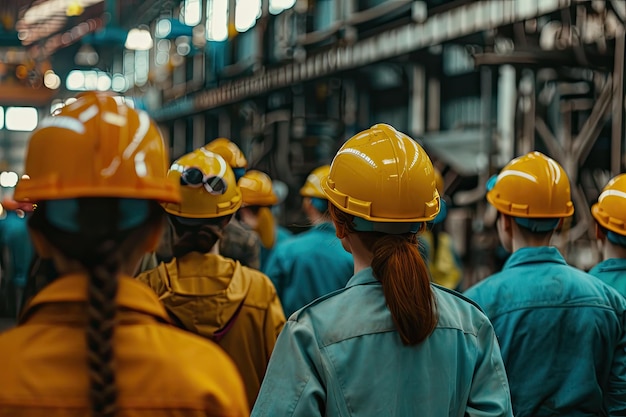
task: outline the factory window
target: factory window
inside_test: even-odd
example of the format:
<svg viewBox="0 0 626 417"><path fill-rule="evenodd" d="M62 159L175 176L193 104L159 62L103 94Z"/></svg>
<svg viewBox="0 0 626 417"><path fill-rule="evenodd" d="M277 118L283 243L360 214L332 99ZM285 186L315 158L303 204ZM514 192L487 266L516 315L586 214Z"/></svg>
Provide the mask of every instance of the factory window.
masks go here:
<svg viewBox="0 0 626 417"><path fill-rule="evenodd" d="M212 41L225 41L228 37L228 0L209 0L207 7L206 32L207 40Z"/></svg>
<svg viewBox="0 0 626 417"><path fill-rule="evenodd" d="M261 0L236 0L235 15L235 27L238 32L244 32L251 28L255 25L256 21L262 15Z"/></svg>
<svg viewBox="0 0 626 417"><path fill-rule="evenodd" d="M284 10L286 10L294 6L296 0L270 0L269 3L269 11L270 13L275 15L280 13Z"/></svg>
<svg viewBox="0 0 626 417"><path fill-rule="evenodd" d="M194 26L200 23L201 19L201 8L202 8L200 0L186 0L181 4L180 21L186 25L190 26Z"/></svg>
<svg viewBox="0 0 626 417"><path fill-rule="evenodd" d="M6 127L8 130L21 131L31 131L36 128L38 121L38 113L35 107L8 107L6 111Z"/></svg>

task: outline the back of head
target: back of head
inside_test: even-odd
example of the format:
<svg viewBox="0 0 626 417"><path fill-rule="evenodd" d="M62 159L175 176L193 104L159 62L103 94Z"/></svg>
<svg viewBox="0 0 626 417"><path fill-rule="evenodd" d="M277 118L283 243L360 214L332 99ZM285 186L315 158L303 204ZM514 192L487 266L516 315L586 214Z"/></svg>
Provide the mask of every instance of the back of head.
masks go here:
<svg viewBox="0 0 626 417"><path fill-rule="evenodd" d="M208 252L220 237L221 224L242 206L242 194L234 175L233 171L226 161L218 154L208 151L204 148L199 148L173 162L167 174L169 180L180 183L182 200L178 203L170 203L164 204L165 211L169 214L176 231L177 238L173 248L174 255L179 257L191 251Z"/></svg>
<svg viewBox="0 0 626 417"><path fill-rule="evenodd" d="M519 225L534 232L547 232L556 228L561 218L568 217L574 213L574 207L571 198L569 178L564 170L557 162L543 154L535 151L514 159L506 165L496 177L492 177L488 184L487 200L500 212L514 218Z"/></svg>
<svg viewBox="0 0 626 417"><path fill-rule="evenodd" d="M248 208L241 212L241 219L245 222L247 218L250 226L252 226L259 236L264 247L269 249L274 246L276 237L275 228L275 222L270 207L278 202L278 198L274 191L271 178L266 174L257 170L249 170L238 182L242 192L243 200L243 206ZM254 222L249 221L250 216L254 217Z"/></svg>
<svg viewBox="0 0 626 417"><path fill-rule="evenodd" d="M620 174L609 181L600 194L596 203L592 206L591 210L592 214L599 226L607 231L607 239L613 243L622 246L626 246L626 174Z"/></svg>
<svg viewBox="0 0 626 417"><path fill-rule="evenodd" d="M337 228L337 236L344 237L349 233L357 233L362 242L373 253L372 268L375 276L382 284L387 304L403 342L412 345L423 341L434 329L437 321L435 300L432 292L428 270L419 253L416 242L416 234L427 221L432 221L439 212L439 195L436 189L434 169L428 156L418 143L406 135L385 124L379 124L356 135L344 143L333 160L328 176L322 180L321 186L331 205L329 209Z"/></svg>
<svg viewBox="0 0 626 417"><path fill-rule="evenodd" d="M113 363L114 359L112 343L116 310L115 302L120 270L125 261L125 254L137 252L138 248L147 248L151 236L158 236L163 216L159 202L178 202L180 198L178 186L166 179L168 155L161 136L156 126L144 112L134 110L117 102L112 96L100 93L86 93L52 117L43 120L31 136L25 164L27 176L18 183L15 192L15 199L20 202L36 203L37 207L29 222L31 229L66 257L81 264L89 276L87 326L86 334L91 388L90 394L92 416L113 416L116 411L117 393Z"/></svg>

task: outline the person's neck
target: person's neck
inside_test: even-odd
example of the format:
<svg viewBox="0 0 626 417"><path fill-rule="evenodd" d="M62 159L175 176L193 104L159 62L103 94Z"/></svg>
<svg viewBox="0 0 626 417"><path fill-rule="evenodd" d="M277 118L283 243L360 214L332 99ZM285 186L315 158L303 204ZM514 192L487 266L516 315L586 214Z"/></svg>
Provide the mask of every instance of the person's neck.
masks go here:
<svg viewBox="0 0 626 417"><path fill-rule="evenodd" d="M603 243L603 260L615 258L622 259L626 259L626 247L614 244L606 239L605 239Z"/></svg>
<svg viewBox="0 0 626 417"><path fill-rule="evenodd" d="M522 248L531 247L541 247L550 246L551 239L552 237L552 233L544 234L535 234L528 232L520 230L520 226L514 224L512 228L512 247L513 253Z"/></svg>

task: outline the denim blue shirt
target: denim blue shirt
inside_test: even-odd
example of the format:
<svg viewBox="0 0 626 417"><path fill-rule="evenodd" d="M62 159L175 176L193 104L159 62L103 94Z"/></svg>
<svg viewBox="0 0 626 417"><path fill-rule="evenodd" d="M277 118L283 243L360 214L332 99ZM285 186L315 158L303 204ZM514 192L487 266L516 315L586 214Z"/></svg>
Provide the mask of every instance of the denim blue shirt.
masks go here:
<svg viewBox="0 0 626 417"><path fill-rule="evenodd" d="M626 297L626 259L616 258L611 258L599 263L589 271L590 274L598 278L608 285L616 289L621 294Z"/></svg>
<svg viewBox="0 0 626 417"><path fill-rule="evenodd" d="M467 290L465 295L477 302L491 320L499 340L510 385L514 413L517 417L534 416L571 416L626 415L626 340L624 331L626 300L613 289L586 273L568 265L555 247L529 247L520 249L512 254L501 271Z"/></svg>
<svg viewBox="0 0 626 417"><path fill-rule="evenodd" d="M275 286L286 316L287 317L300 308L317 298L344 287L353 273L353 260L352 255L344 250L340 240L336 237L334 226L330 223L321 223L309 230L299 234L275 246L264 269L265 274L269 276Z"/></svg>
<svg viewBox="0 0 626 417"><path fill-rule="evenodd" d="M278 338L258 397L252 412L253 417L305 417L323 416L402 417L420 415L432 417L467 416L475 417L511 416L510 395L498 345L490 322L475 305L438 287L434 287L439 317L437 327L425 341L415 346L403 346L386 304L381 284L374 278L371 268L366 268L352 277L345 288L318 299L291 316Z"/></svg>

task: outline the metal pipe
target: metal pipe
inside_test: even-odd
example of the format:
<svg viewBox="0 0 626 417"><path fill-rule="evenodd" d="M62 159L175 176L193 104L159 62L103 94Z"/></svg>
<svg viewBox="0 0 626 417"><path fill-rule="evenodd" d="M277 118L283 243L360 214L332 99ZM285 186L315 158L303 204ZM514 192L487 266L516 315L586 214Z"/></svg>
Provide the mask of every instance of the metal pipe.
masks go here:
<svg viewBox="0 0 626 417"><path fill-rule="evenodd" d="M624 67L625 43L625 29L622 27L616 37L614 61L612 101L612 115L611 154L611 176L621 173L622 146L624 135L624 126L623 122L624 116Z"/></svg>
<svg viewBox="0 0 626 417"><path fill-rule="evenodd" d="M575 161L583 161L587 156L599 134L603 126L605 117L607 117L610 106L613 81L610 76L607 81L590 114L573 143L572 150L572 155Z"/></svg>

